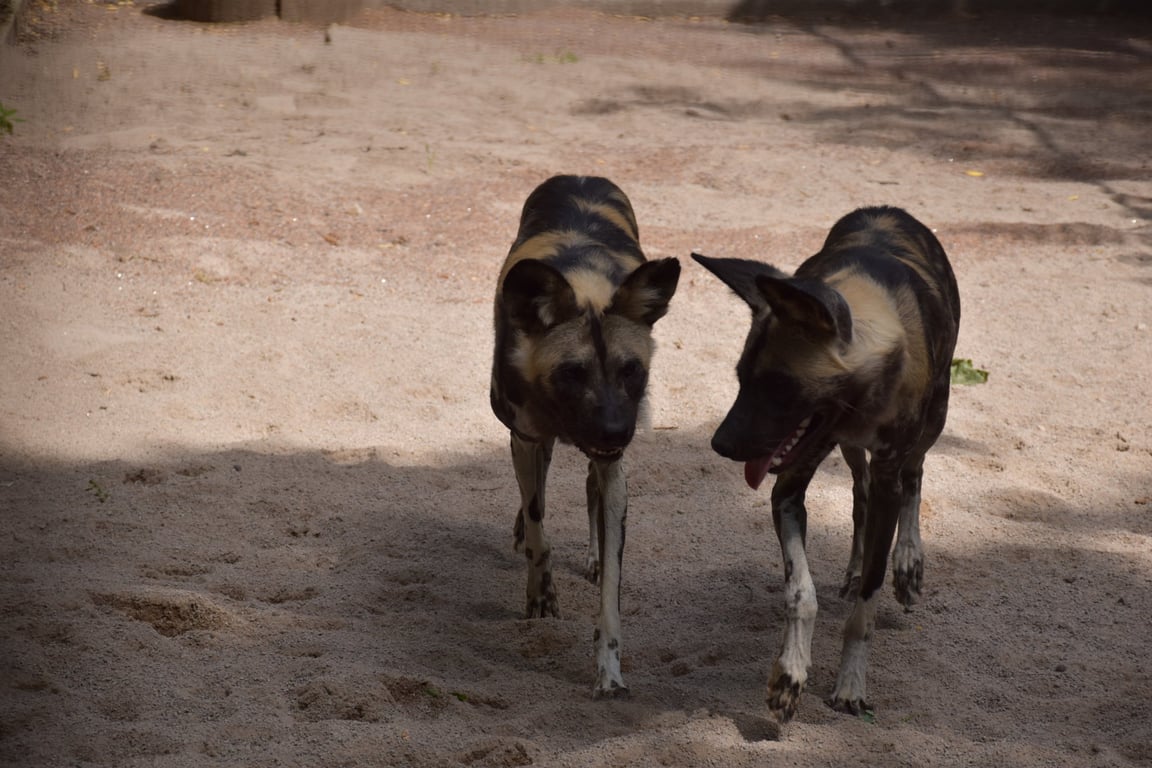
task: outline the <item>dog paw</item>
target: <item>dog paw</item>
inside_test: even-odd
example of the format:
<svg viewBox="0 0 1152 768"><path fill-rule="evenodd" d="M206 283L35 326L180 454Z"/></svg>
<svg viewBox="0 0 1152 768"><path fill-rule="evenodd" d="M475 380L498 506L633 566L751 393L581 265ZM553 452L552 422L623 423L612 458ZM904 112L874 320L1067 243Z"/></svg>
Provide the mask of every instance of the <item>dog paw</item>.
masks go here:
<svg viewBox="0 0 1152 768"><path fill-rule="evenodd" d="M923 577L923 561L920 557L905 565L894 568L893 575L893 581L896 600L908 608L918 602L921 594Z"/></svg>
<svg viewBox="0 0 1152 768"><path fill-rule="evenodd" d="M795 681L788 673L778 673L770 683L767 696L767 703L770 711L776 720L781 724L786 723L795 715L804 685L802 681Z"/></svg>
<svg viewBox="0 0 1152 768"><path fill-rule="evenodd" d="M873 717L873 710L864 700L844 698L834 696L826 700L827 705L835 711L850 715L869 719Z"/></svg>
<svg viewBox="0 0 1152 768"><path fill-rule="evenodd" d="M550 617L557 618L561 618L558 601L554 593L540 597L528 598L525 613L527 619L545 618Z"/></svg>
<svg viewBox="0 0 1152 768"><path fill-rule="evenodd" d="M598 682L593 691L593 698L596 700L611 699L626 699L630 697L630 690L621 680L615 679Z"/></svg>

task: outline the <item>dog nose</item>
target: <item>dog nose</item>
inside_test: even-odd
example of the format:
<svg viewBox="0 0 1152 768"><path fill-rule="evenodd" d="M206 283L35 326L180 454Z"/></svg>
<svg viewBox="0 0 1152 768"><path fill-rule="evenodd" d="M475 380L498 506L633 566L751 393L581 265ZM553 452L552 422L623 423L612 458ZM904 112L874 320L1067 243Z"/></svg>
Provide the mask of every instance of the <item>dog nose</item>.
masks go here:
<svg viewBox="0 0 1152 768"><path fill-rule="evenodd" d="M601 431L601 439L606 447L615 448L622 448L627 446L631 439L633 431L631 425L623 420L618 420L604 425Z"/></svg>
<svg viewBox="0 0 1152 768"><path fill-rule="evenodd" d="M711 439L711 446L714 452L725 458L731 458L732 448L727 439L718 430Z"/></svg>
<svg viewBox="0 0 1152 768"><path fill-rule="evenodd" d="M741 438L742 425L730 415L718 427L711 440L711 447L716 453L727 459L738 460L742 459L743 445Z"/></svg>

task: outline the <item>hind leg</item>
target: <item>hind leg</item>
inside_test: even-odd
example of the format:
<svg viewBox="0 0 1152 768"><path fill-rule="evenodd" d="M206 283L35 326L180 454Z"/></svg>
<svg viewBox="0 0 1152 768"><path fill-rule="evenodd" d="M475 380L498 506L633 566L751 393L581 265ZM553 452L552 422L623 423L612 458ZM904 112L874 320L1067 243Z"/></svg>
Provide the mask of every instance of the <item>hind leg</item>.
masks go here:
<svg viewBox="0 0 1152 768"><path fill-rule="evenodd" d="M511 440L513 463L521 495L521 505L517 522L517 531L523 534L524 553L528 562L528 574L526 594L526 618L551 616L559 617L560 613L552 575L551 548L543 529L545 510L545 487L554 441L550 439L539 443L527 441L513 434Z"/></svg>
<svg viewBox="0 0 1152 768"><path fill-rule="evenodd" d="M884 580L888 558L901 508L901 468L898 462L880 462L874 457L869 469L870 478L868 507L864 529L862 566L860 586L854 607L844 627L841 662L834 690L828 704L836 710L858 715L868 709L866 698L866 676L869 652L875 626L876 603Z"/></svg>
<svg viewBox="0 0 1152 768"><path fill-rule="evenodd" d="M924 569L922 544L919 527L923 455L905 465L901 475L902 491L899 510L898 531L892 554L893 583L897 600L907 608L917 602L921 593Z"/></svg>
<svg viewBox="0 0 1152 768"><path fill-rule="evenodd" d="M924 459L926 454L942 432L946 420L951 382L946 368L937 380L921 437L914 451L906 460L901 473L902 494L900 503L898 532L892 554L893 581L896 599L908 608L918 601L922 590L924 559L919 523L920 519L921 489Z"/></svg>
<svg viewBox="0 0 1152 768"><path fill-rule="evenodd" d="M869 480L867 455L865 450L861 448L841 445L841 452L850 468L853 479L853 533L850 557L840 592L840 597L854 599L859 591L863 558L864 538L868 499L868 484Z"/></svg>

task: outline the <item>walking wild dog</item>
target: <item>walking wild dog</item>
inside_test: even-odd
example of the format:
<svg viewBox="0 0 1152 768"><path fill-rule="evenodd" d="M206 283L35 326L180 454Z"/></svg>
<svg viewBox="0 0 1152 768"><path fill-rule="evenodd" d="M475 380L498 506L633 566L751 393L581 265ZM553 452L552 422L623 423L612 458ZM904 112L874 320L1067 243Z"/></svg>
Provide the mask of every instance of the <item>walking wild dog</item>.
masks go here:
<svg viewBox="0 0 1152 768"><path fill-rule="evenodd" d="M679 280L680 264L675 258L647 261L640 248L636 221L628 197L609 180L593 177L557 176L542 183L526 200L516 238L501 271L495 302L495 347L491 391L492 410L511 433L512 462L522 498L514 530L516 547L523 547L528 562L527 617L560 616L552 574L551 546L543 530L546 479L555 440L577 446L589 459L586 488L590 534L585 576L600 585L600 613L594 638L597 672L594 697L628 695L620 667L621 639L619 597L627 502L622 454L632 439L646 388L653 350L652 327L666 312Z"/></svg>
<svg viewBox="0 0 1152 768"><path fill-rule="evenodd" d="M802 263L793 277L763 263L692 256L729 286L753 310L752 326L736 369L739 385L738 397L712 439L712 448L724 457L743 462L746 482L755 490L769 472L777 475L771 496L773 523L783 552L787 622L782 648L768 679L768 705L778 719L785 722L794 714L807 679L817 600L806 557L805 492L819 464L838 443L853 476L853 542L841 595L856 599L845 626L840 668L829 706L855 715L867 710L865 680L868 652L874 629L877 596L883 582L894 535L893 571L896 599L909 607L921 592L923 560L919 527L920 491L924 456L943 430L948 405L951 361L961 312L956 281L941 245L928 229L902 209L881 207L857 210L836 222L819 253Z"/></svg>

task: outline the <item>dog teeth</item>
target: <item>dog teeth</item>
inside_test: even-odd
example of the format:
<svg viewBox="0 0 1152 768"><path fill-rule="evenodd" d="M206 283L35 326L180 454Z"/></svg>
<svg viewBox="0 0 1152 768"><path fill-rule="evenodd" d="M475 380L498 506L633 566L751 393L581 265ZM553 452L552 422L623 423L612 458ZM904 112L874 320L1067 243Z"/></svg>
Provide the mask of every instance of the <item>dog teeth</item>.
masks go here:
<svg viewBox="0 0 1152 768"><path fill-rule="evenodd" d="M804 436L807 428L811 425L811 417L806 417L798 426L796 430L784 446L780 453L771 460L770 466L775 467L779 466L783 463L783 459L791 452Z"/></svg>

